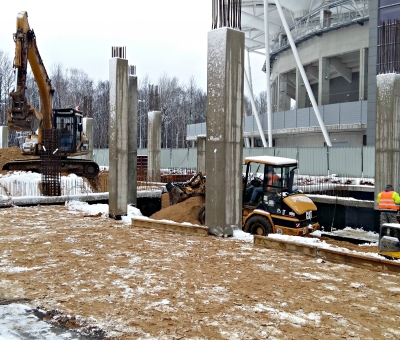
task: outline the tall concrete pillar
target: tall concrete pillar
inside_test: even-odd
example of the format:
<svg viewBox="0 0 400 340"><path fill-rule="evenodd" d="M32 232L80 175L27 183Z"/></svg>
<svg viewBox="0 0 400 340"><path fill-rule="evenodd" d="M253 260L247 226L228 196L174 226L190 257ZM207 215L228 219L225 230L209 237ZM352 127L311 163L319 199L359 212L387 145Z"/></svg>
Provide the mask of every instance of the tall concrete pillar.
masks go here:
<svg viewBox="0 0 400 340"><path fill-rule="evenodd" d="M198 136L197 139L197 172L200 172L205 173L206 171L206 137L204 136Z"/></svg>
<svg viewBox="0 0 400 340"><path fill-rule="evenodd" d="M209 228L210 233L219 236L233 236L233 228L241 227L242 211L243 119L244 75L244 32L225 27L212 31L208 33L207 91L206 173L207 179L206 208L206 224Z"/></svg>
<svg viewBox="0 0 400 340"><path fill-rule="evenodd" d="M0 126L0 148L8 148L8 143L9 133L8 126Z"/></svg>
<svg viewBox="0 0 400 340"><path fill-rule="evenodd" d="M368 81L368 48L362 48L364 49L360 49L360 61L359 82L359 99L360 101L367 100L368 86L367 87Z"/></svg>
<svg viewBox="0 0 400 340"><path fill-rule="evenodd" d="M296 108L298 109L305 108L306 106L306 94L307 96L306 88L302 79L302 77L299 68L296 68L296 86L295 93L296 99L295 97L296 103Z"/></svg>
<svg viewBox="0 0 400 340"><path fill-rule="evenodd" d="M161 171L160 173L161 165L161 111L152 111L148 113L148 170L147 168L149 182L161 182Z"/></svg>
<svg viewBox="0 0 400 340"><path fill-rule="evenodd" d="M325 105L329 104L330 84L330 62L329 58L320 58L319 60L318 91L318 105Z"/></svg>
<svg viewBox="0 0 400 340"><path fill-rule="evenodd" d="M93 160L94 139L93 132L93 118L83 118L83 133L85 134L89 141L88 148L88 153L85 155L81 157L84 159Z"/></svg>
<svg viewBox="0 0 400 340"><path fill-rule="evenodd" d="M128 60L119 57L115 57L110 60L109 66L110 70L110 99L109 132L109 215L111 218L118 219L127 214L128 180Z"/></svg>
<svg viewBox="0 0 400 340"><path fill-rule="evenodd" d="M136 206L137 204L137 139L138 133L137 129L138 113L138 98L137 81L136 70L135 66L131 65L129 67L128 90L128 160L128 194L127 203Z"/></svg>
<svg viewBox="0 0 400 340"><path fill-rule="evenodd" d="M400 101L400 74L383 74L377 76L377 101L375 153L375 197L385 188L387 184L391 184L398 193L400 190L400 124L400 107L398 104ZM375 201L375 209L377 209L377 205Z"/></svg>

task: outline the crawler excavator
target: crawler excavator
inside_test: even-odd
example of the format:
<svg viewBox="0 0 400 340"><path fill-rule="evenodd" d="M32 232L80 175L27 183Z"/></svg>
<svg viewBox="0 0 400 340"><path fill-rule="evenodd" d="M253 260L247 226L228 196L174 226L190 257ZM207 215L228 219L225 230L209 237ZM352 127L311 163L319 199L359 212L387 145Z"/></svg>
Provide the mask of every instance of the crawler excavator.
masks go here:
<svg viewBox="0 0 400 340"><path fill-rule="evenodd" d="M15 71L15 89L10 93L11 99L11 106L8 110L8 126L10 131L30 132L21 147L22 155L36 155L38 158L21 159L8 162L3 166L3 170L14 170L40 172L44 154L58 154L60 161L60 171L70 173L91 178L95 177L99 172L99 166L91 160L68 158L88 154L89 150L88 146L90 142L83 132L83 112L78 108L69 108L53 109L52 100L54 92L42 59L39 53L34 32L29 25L27 12L20 12L17 17L16 31L14 35L15 49L14 67ZM28 61L37 84L40 97L41 110L34 108L27 100L25 91ZM44 131L49 137L44 138Z"/></svg>

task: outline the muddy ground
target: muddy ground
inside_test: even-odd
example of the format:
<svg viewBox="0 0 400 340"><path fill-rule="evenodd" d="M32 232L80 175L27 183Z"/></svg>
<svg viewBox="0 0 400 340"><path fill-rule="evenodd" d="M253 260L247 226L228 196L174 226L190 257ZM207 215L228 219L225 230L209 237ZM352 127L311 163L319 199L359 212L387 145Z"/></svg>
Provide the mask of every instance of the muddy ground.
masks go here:
<svg viewBox="0 0 400 340"><path fill-rule="evenodd" d="M193 236L137 229L127 224L96 214L92 216L60 206L8 207L0 210L0 302L21 301L38 310L37 314L52 322L62 324L98 338L123 339L400 339L400 275L379 272L328 262L297 254L258 247L241 239ZM163 194L163 209L155 214L152 218L195 223L197 215L193 206L201 206L203 198L196 197L168 208L168 194ZM329 240L330 243L364 252L375 252L376 248Z"/></svg>

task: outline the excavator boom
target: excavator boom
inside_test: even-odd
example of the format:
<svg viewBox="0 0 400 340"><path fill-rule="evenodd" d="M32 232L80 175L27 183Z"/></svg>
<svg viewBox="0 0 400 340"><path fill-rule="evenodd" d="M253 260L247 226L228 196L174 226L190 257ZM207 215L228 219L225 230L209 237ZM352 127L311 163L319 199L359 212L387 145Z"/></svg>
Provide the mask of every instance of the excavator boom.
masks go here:
<svg viewBox="0 0 400 340"><path fill-rule="evenodd" d="M28 22L28 16L27 12L20 12L17 17L16 32L14 35L15 47L14 67L16 75L15 78L15 89L10 93L12 100L12 105L8 112L8 126L11 131L36 131L39 127L39 137L41 128L46 129L51 128L52 100L52 96L54 92L51 86L51 83L36 44L36 37ZM25 95L27 69L28 61L34 75L39 91L41 103L41 113L28 102Z"/></svg>

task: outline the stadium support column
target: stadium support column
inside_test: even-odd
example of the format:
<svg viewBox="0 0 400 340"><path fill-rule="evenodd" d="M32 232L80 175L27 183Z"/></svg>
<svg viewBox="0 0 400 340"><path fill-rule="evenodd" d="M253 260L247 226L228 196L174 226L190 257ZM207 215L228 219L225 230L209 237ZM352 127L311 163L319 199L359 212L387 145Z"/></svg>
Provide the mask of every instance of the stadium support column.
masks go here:
<svg viewBox="0 0 400 340"><path fill-rule="evenodd" d="M320 58L319 61L319 74L318 95L318 105L325 105L329 104L330 82L330 63L329 58Z"/></svg>
<svg viewBox="0 0 400 340"><path fill-rule="evenodd" d="M160 173L161 165L161 111L149 111L148 114L148 170L148 182L161 182L161 171Z"/></svg>
<svg viewBox="0 0 400 340"><path fill-rule="evenodd" d="M278 111L281 111L290 110L290 98L288 94L287 95L288 89L287 90L288 84L288 79L287 74L279 74L278 77L278 89L279 87L278 96Z"/></svg>
<svg viewBox="0 0 400 340"><path fill-rule="evenodd" d="M137 79L136 72L136 67L133 65L129 65L128 90L128 137L128 195L127 202L128 204L136 206L137 202L137 140L138 134L137 130L138 102Z"/></svg>
<svg viewBox="0 0 400 340"><path fill-rule="evenodd" d="M110 61L109 67L110 77L110 93L109 136L109 215L111 218L118 219L127 214L128 153L128 60L125 59L125 48L119 47L113 47L113 57Z"/></svg>
<svg viewBox="0 0 400 340"><path fill-rule="evenodd" d="M83 118L83 131L86 136L87 137L89 142L88 147L88 154L87 154L81 157L84 159L93 160L94 158L93 152L94 146L93 126L93 118Z"/></svg>
<svg viewBox="0 0 400 340"><path fill-rule="evenodd" d="M400 97L400 74L385 74L377 75L377 100L375 157L375 197L385 188L387 184L392 184L398 193L400 190L400 140L398 137L400 133L400 108L398 104ZM375 209L377 209L377 205L375 201Z"/></svg>
<svg viewBox="0 0 400 340"><path fill-rule="evenodd" d="M8 146L8 136L9 132L8 130L8 126L0 126L0 148L7 148Z"/></svg>
<svg viewBox="0 0 400 340"><path fill-rule="evenodd" d="M238 30L223 27L208 32L207 93L206 174L207 178L206 209L206 225L209 229L210 233L219 236L233 236L233 228L241 227L243 142L243 107L244 85L244 33Z"/></svg>
<svg viewBox="0 0 400 340"><path fill-rule="evenodd" d="M368 48L363 48L361 49L360 50L360 61L359 82L359 100L362 101L367 100L368 86L367 87L368 81Z"/></svg>
<svg viewBox="0 0 400 340"><path fill-rule="evenodd" d="M200 172L205 173L206 169L206 153L205 155L206 149L206 137L204 136L198 136L197 139L197 172Z"/></svg>
<svg viewBox="0 0 400 340"><path fill-rule="evenodd" d="M306 88L303 81L300 73L299 68L296 68L296 90L295 94L296 98L295 97L296 103L296 108L298 109L305 108L306 106Z"/></svg>

